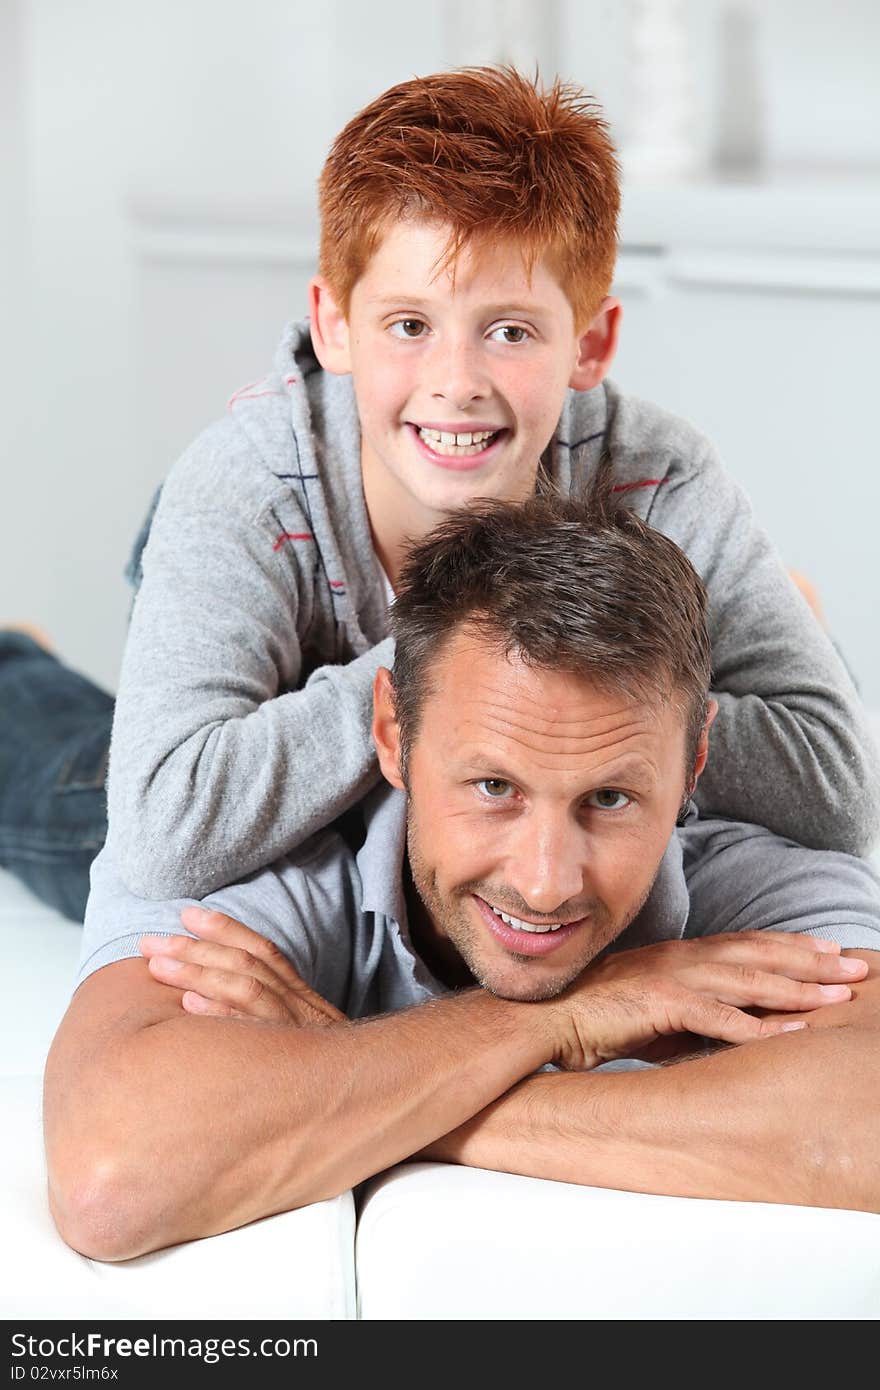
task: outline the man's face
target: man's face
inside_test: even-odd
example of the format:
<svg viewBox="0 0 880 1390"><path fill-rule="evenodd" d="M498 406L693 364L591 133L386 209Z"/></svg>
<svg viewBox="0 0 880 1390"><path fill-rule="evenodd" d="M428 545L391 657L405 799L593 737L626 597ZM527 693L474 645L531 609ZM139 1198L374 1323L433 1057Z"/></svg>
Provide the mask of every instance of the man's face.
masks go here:
<svg viewBox="0 0 880 1390"><path fill-rule="evenodd" d="M484 640L465 630L455 635L438 662L408 761L408 849L413 882L427 910L429 946L449 959L452 946L481 985L500 996L526 1000L552 997L566 987L633 919L647 896L673 829L685 790L684 725L674 702L652 702L603 692L572 674L531 669L488 648Z"/></svg>
<svg viewBox="0 0 880 1390"><path fill-rule="evenodd" d="M494 244L488 257L462 253L454 270L437 271L449 236L446 226L415 221L394 222L353 290L345 332L362 430L362 470L370 515L397 516L408 535L424 534L444 514L478 497L521 500L533 492L539 460L558 422L567 386L578 383L579 341L570 302L547 268L539 261L529 279L515 244Z"/></svg>

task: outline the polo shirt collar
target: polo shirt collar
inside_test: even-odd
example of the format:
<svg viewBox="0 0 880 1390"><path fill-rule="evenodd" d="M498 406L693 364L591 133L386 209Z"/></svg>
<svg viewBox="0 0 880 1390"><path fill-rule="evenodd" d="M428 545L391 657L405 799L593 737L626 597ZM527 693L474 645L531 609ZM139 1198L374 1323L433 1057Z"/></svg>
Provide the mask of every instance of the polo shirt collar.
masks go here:
<svg viewBox="0 0 880 1390"><path fill-rule="evenodd" d="M406 794L383 780L364 800L365 840L356 857L356 862L361 884L361 909L363 913L379 914L396 922L401 928L406 929L407 917L404 889L404 858L406 847Z"/></svg>

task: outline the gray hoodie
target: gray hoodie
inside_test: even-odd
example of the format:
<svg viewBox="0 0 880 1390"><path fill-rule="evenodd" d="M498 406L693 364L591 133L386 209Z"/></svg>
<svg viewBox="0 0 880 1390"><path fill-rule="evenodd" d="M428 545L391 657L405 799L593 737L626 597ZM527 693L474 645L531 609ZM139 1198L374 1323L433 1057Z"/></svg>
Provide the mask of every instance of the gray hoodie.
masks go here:
<svg viewBox="0 0 880 1390"><path fill-rule="evenodd" d="M204 432L173 467L164 485L142 558L142 581L134 604L115 713L108 785L110 846L122 878L133 892L149 898L200 897L273 861L358 801L380 776L370 735L373 676L380 665L392 666L384 578L374 553L360 475L360 429L351 379L321 370L305 323L287 328L270 375L233 395L225 417ZM709 592L714 694L719 703L708 763L696 795L702 814L755 822L806 845L864 854L880 828L880 760L858 697L843 665L706 439L689 424L605 384L587 393L570 392L543 463L560 489L577 492L605 446L610 450L617 487L635 512L679 543L703 578Z"/></svg>

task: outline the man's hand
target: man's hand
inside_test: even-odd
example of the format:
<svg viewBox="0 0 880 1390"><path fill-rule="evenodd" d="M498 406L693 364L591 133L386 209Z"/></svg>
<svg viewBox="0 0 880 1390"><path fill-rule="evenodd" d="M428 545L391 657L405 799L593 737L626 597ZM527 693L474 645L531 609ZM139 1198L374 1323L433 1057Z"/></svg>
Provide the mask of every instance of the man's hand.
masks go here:
<svg viewBox="0 0 880 1390"><path fill-rule="evenodd" d="M841 957L837 944L795 933L749 932L682 941L666 942L606 956L593 963L553 1004L556 1022L561 1024L556 1064L571 1070L588 1070L606 1061L623 1057L640 1057L650 1061L676 1054L666 1040L675 1035L691 1035L730 1044L740 1044L808 1026L781 1018L758 1018L745 1011L751 1009L802 1012L851 999L850 983L863 979L868 968L865 961Z"/></svg>
<svg viewBox="0 0 880 1390"><path fill-rule="evenodd" d="M346 1017L307 985L279 949L267 939L225 914L200 908L186 908L180 916L184 926L199 937L198 941L184 936L142 936L139 945L140 953L147 958L151 975L158 980L183 992L181 1002L185 1012L216 1017L245 1017L300 1026L328 1025Z"/></svg>

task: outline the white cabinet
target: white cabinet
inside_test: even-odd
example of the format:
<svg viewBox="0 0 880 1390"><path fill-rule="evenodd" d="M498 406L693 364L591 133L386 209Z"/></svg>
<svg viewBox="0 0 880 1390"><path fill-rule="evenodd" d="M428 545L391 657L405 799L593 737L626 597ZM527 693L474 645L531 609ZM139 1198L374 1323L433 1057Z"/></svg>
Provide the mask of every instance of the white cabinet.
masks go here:
<svg viewBox="0 0 880 1390"><path fill-rule="evenodd" d="M828 191L824 214L815 190L644 190L629 200L615 287L624 304L624 328L614 376L620 385L693 420L716 442L727 465L749 493L758 516L790 566L805 571L818 585L832 629L870 704L880 707L880 653L875 616L880 594L880 549L874 533L880 511L880 454L876 416L880 392L880 190L862 186ZM807 191L813 212L807 221L797 215Z"/></svg>

